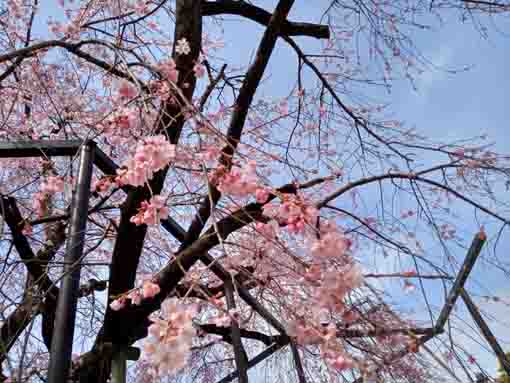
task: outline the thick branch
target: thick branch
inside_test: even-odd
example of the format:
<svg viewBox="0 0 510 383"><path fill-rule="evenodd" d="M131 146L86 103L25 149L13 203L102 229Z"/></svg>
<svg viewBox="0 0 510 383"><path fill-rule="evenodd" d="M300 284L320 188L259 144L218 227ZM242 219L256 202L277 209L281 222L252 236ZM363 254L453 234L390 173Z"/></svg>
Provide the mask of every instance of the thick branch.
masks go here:
<svg viewBox="0 0 510 383"><path fill-rule="evenodd" d="M274 343L285 343L288 338L280 335L274 336L267 335L256 331L252 331L244 329L240 329L240 333L241 337L248 339L260 341L261 342L268 346ZM213 334L217 335L222 336L223 340L229 343L233 342L232 341L231 336L231 327L222 327L212 324L203 324L199 326L201 330L209 334Z"/></svg>
<svg viewBox="0 0 510 383"><path fill-rule="evenodd" d="M242 16L263 25L269 25L271 14L265 10L254 5L244 1L222 0L216 1L204 1L202 7L202 12L204 16L212 16L226 14ZM330 39L330 31L328 25L322 25L307 23L284 21L281 27L281 34L289 36L307 36L322 39Z"/></svg>
<svg viewBox="0 0 510 383"><path fill-rule="evenodd" d="M443 330L437 331L433 328L397 328L393 329L379 328L377 329L370 330L342 329L337 329L337 337L342 338L354 338L373 337L386 336L396 334L428 335L441 332Z"/></svg>

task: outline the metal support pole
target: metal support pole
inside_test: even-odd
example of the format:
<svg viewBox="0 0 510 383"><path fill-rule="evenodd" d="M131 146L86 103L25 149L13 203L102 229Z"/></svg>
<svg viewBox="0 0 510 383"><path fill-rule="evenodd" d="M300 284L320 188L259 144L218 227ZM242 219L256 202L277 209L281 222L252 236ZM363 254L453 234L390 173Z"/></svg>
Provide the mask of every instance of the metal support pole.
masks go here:
<svg viewBox="0 0 510 383"><path fill-rule="evenodd" d="M95 146L93 142L85 141L80 149L80 161L77 181L72 200L71 211L70 230L66 249L64 275L58 299L55 323L55 332L52 340L48 378L49 383L63 383L67 382L72 353L73 340L77 301L79 292L80 274L80 268L79 261L83 251L90 189L94 158Z"/></svg>
<svg viewBox="0 0 510 383"><path fill-rule="evenodd" d="M481 332L495 353L502 367L508 376L510 376L510 362L506 356L505 353L499 344L474 303L469 296L469 294L463 289L461 289L460 294L465 303L467 308Z"/></svg>
<svg viewBox="0 0 510 383"><path fill-rule="evenodd" d="M242 344L240 332L239 325L236 320L231 320L231 330L232 342L234 349L235 358L236 364L239 374L239 383L248 383L247 366L247 362L246 353ZM236 308L235 301L233 289L233 284L231 278L224 279L224 285L225 295L227 303L227 308L231 310Z"/></svg>
<svg viewBox="0 0 510 383"><path fill-rule="evenodd" d="M469 249L461 269L452 287L435 326L436 330L442 330L451 312L460 293L460 291L463 287L480 253L485 241L485 234L480 233L475 236Z"/></svg>

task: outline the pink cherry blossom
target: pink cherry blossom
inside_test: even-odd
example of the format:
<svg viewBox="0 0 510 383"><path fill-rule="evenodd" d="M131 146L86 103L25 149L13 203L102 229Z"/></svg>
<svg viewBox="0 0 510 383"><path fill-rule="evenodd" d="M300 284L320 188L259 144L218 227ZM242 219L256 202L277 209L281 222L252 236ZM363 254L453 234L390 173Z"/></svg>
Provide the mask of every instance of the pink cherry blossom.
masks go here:
<svg viewBox="0 0 510 383"><path fill-rule="evenodd" d="M221 177L218 183L218 188L222 193L240 197L247 196L256 193L258 182L258 177L256 173L256 169L257 165L255 161L250 161L243 168L237 167L233 167L231 171Z"/></svg>
<svg viewBox="0 0 510 383"><path fill-rule="evenodd" d="M318 215L317 209L298 195L289 195L285 194L281 196L282 200L281 204L267 204L263 206L264 215L277 219L280 222L286 225L286 229L291 233L303 233L306 224L310 225L314 225Z"/></svg>
<svg viewBox="0 0 510 383"><path fill-rule="evenodd" d="M311 252L314 257L342 257L349 248L349 241L341 233L337 232L328 232L323 235L317 240L312 243L310 247Z"/></svg>
<svg viewBox="0 0 510 383"><path fill-rule="evenodd" d="M98 180L95 180L92 184L91 190L93 191L100 192L105 192L110 189L110 188L113 184L113 183L110 178L105 177Z"/></svg>
<svg viewBox="0 0 510 383"><path fill-rule="evenodd" d="M349 358L342 355L338 355L337 357L331 360L331 358L329 361L330 365L334 368L340 371L347 369L352 369L354 366L353 360Z"/></svg>
<svg viewBox="0 0 510 383"><path fill-rule="evenodd" d="M138 213L130 219L132 223L138 226L143 224L150 225L154 225L159 224L160 220L168 218L169 212L168 208L165 205L165 200L162 196L156 195L151 198L150 202L143 201Z"/></svg>
<svg viewBox="0 0 510 383"><path fill-rule="evenodd" d="M129 299L130 299L132 304L136 305L140 305L142 301L142 295L139 289L136 289L132 291L127 295L128 300Z"/></svg>
<svg viewBox="0 0 510 383"><path fill-rule="evenodd" d="M192 339L195 334L192 322L192 319L195 314L195 309L180 304L176 298L171 298L162 303L162 311L167 320L152 319L153 323L149 328L149 336L146 340L144 346L144 356L157 370L159 376L174 374L185 366L190 354Z"/></svg>
<svg viewBox="0 0 510 383"><path fill-rule="evenodd" d="M143 283L142 290L142 294L144 299L152 298L158 294L159 294L160 290L160 289L159 285L151 281L146 281Z"/></svg>
<svg viewBox="0 0 510 383"><path fill-rule="evenodd" d="M157 67L165 79L170 81L177 84L179 72L176 68L176 64L174 60L171 58L160 63Z"/></svg>
<svg viewBox="0 0 510 383"><path fill-rule="evenodd" d="M23 227L22 232L25 235L32 235L33 233L33 228L29 223L25 223Z"/></svg>
<svg viewBox="0 0 510 383"><path fill-rule="evenodd" d="M256 201L259 203L265 203L269 197L270 193L270 190L267 188L257 188L255 192Z"/></svg>
<svg viewBox="0 0 510 383"><path fill-rule="evenodd" d="M204 76L206 72L205 66L202 64L196 64L193 69L194 72L196 77L199 78L205 77Z"/></svg>
<svg viewBox="0 0 510 383"><path fill-rule="evenodd" d="M120 83L120 85L118 89L118 94L121 99L129 100L137 96L138 92L137 88L132 84L125 80Z"/></svg>
<svg viewBox="0 0 510 383"><path fill-rule="evenodd" d="M124 298L120 298L111 302L110 307L112 310L117 311L121 310L126 304L126 299Z"/></svg>
<svg viewBox="0 0 510 383"><path fill-rule="evenodd" d="M294 321L289 324L287 331L289 335L295 338L297 343L301 345L308 345L317 344L322 342L321 332L311 326L299 321Z"/></svg>
<svg viewBox="0 0 510 383"><path fill-rule="evenodd" d="M147 138L138 146L134 155L127 163L125 168L117 171L118 175L115 181L121 185L129 184L135 186L142 186L152 178L154 173L164 168L169 165L176 155L175 145L170 144L163 135L159 135Z"/></svg>

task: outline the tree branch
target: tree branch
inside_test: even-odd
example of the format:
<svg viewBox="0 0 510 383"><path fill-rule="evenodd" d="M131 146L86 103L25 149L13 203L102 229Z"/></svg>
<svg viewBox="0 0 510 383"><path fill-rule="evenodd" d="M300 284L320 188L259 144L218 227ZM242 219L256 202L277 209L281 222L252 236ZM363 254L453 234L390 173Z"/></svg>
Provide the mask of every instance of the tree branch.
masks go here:
<svg viewBox="0 0 510 383"><path fill-rule="evenodd" d="M263 9L244 1L222 0L217 1L204 1L202 5L202 12L204 16L212 16L226 14L242 16L263 25L269 25L271 14ZM330 39L330 31L329 26L307 23L284 21L281 27L281 34L289 36L306 36L321 39Z"/></svg>
<svg viewBox="0 0 510 383"><path fill-rule="evenodd" d="M278 343L287 340L287 337L281 336L280 335L274 336L267 335L256 331L252 331L244 329L240 329L241 337L245 338L259 341L263 343L268 346L274 343ZM229 343L233 342L232 341L231 336L231 327L222 327L212 324L202 324L198 326L201 330L209 334L213 334L222 336L223 340Z"/></svg>

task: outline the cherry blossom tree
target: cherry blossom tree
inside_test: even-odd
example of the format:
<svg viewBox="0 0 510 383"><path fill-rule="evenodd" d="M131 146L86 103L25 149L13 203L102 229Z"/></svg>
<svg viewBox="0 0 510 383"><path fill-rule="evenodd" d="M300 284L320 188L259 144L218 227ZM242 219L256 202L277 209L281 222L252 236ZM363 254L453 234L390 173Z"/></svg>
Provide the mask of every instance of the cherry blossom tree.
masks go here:
<svg viewBox="0 0 510 383"><path fill-rule="evenodd" d="M108 174L95 169L88 218L77 321L71 381L107 382L115 349L135 345L143 349L141 358L130 367L129 381L158 381L162 378L214 383L268 347L275 351L270 381L438 381L438 364L448 370L452 359L470 377L478 362L452 336L454 329L449 325L429 357L422 338L437 335L433 324L439 308L427 303L432 293L444 297L456 275L470 238L456 231L462 219L485 224L476 228L496 246L510 215L503 191L509 182L509 157L494 152L483 136L452 143L426 138L427 131L409 129L391 114L391 105L371 101L370 93L389 88L396 79L407 78L410 85L429 66L413 39L445 14L453 14L482 33L510 10L510 2L464 0L316 1L311 6L295 1L171 0L1 0L0 5L0 45L1 140L92 140L117 166ZM77 160L66 158L2 159L2 196L1 295L3 323L0 330L3 381L38 381L46 378L56 308ZM420 322L401 310L394 290L385 290L381 280L397 280L406 293L422 296L431 318ZM255 52L252 57L237 56L225 28L232 19L243 21L235 28L239 34L252 23L260 25L261 34L246 33L242 40ZM390 254L400 260L400 270L387 272L371 261ZM304 7L320 9L309 21L292 19ZM271 78L284 78L288 88L273 87ZM277 61L284 50L292 53L292 61Z"/></svg>

